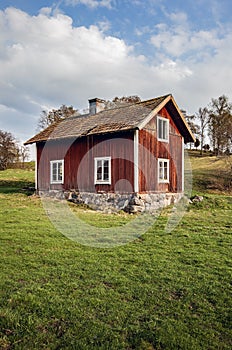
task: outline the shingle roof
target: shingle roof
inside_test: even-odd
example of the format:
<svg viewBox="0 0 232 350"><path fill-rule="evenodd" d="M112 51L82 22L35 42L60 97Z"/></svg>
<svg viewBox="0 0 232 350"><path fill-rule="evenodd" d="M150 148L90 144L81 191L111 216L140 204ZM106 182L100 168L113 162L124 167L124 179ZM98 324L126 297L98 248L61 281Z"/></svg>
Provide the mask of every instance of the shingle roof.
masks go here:
<svg viewBox="0 0 232 350"><path fill-rule="evenodd" d="M88 115L75 116L69 117L58 122L52 124L44 130L25 142L25 145L48 140L77 137L78 138L95 134L99 134L110 133L120 131L139 129L141 128L140 126L149 121L150 116L159 110L171 100L173 100L172 95L166 95L160 97L127 105L123 105L117 108L105 110L93 115L87 114ZM188 129L184 131L186 135L190 132L186 123L181 115L182 124ZM188 135L185 142L188 142L192 135Z"/></svg>

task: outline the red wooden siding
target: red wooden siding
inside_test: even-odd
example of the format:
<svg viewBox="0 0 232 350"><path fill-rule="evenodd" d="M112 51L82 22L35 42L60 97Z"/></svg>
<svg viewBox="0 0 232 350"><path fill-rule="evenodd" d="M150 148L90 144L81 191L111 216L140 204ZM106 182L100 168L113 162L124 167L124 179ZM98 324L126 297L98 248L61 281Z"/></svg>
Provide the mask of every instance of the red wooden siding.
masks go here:
<svg viewBox="0 0 232 350"><path fill-rule="evenodd" d="M140 192L182 192L182 138L176 126L165 108L160 111L159 115L165 118L169 119L169 142L161 142L157 140L157 117L155 117L148 123L144 129L139 132L139 141L140 145L139 160L140 165L139 178L139 186ZM158 158L162 158L169 159L169 183L158 183Z"/></svg>
<svg viewBox="0 0 232 350"><path fill-rule="evenodd" d="M64 189L65 190L74 189L87 192L134 192L134 131L130 131L101 135L95 135L84 137L74 140L66 140L50 141L37 144L38 184L38 190ZM169 119L169 142L161 142L157 140L157 117L155 116L143 129L139 131L139 192L182 192L182 138L177 128L167 110L164 107L159 114L163 117ZM111 156L111 184L94 185L94 157L107 157ZM50 161L64 159L64 184L50 184ZM158 158L162 158L169 159L169 183L158 183Z"/></svg>
<svg viewBox="0 0 232 350"><path fill-rule="evenodd" d="M134 182L133 147L133 132L126 133L122 133L103 135L100 136L96 135L74 140L75 141L68 140L48 141L46 144L42 143L37 144L38 184L38 190L66 189L73 189L92 192L98 191L115 192L113 191L133 192ZM111 156L111 164L112 178L111 185L94 185L94 157L104 157ZM50 160L60 160L64 158L64 184L50 184ZM124 185L126 185L126 189L123 190Z"/></svg>

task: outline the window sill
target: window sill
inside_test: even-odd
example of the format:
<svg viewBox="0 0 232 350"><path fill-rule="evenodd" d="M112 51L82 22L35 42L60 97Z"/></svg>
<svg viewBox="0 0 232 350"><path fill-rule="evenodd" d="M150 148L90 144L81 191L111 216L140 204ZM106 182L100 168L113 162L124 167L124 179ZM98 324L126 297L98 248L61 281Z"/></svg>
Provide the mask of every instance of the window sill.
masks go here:
<svg viewBox="0 0 232 350"><path fill-rule="evenodd" d="M110 182L98 181L99 182L95 182L95 185L103 185L101 184L107 185L111 185L111 183Z"/></svg>
<svg viewBox="0 0 232 350"><path fill-rule="evenodd" d="M160 138L156 139L160 142L162 142L169 143L169 139L158 139Z"/></svg>

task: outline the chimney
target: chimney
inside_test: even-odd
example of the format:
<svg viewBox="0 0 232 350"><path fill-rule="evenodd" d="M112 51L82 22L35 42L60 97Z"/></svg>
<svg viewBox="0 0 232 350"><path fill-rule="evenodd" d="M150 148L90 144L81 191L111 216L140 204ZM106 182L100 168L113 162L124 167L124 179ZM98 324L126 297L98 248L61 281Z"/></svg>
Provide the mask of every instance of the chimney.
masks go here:
<svg viewBox="0 0 232 350"><path fill-rule="evenodd" d="M105 100L97 98L92 98L94 99L89 99L89 113L92 115L97 113L105 109Z"/></svg>

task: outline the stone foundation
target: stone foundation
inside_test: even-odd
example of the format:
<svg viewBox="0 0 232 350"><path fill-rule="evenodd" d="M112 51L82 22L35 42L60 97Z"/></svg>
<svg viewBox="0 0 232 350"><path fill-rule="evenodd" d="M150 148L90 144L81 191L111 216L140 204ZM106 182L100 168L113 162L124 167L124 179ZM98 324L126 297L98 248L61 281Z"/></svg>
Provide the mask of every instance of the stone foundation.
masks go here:
<svg viewBox="0 0 232 350"><path fill-rule="evenodd" d="M140 194L133 196L125 210L131 213L144 212L154 212L157 210L170 205L176 203L183 197L183 193L149 193L145 194Z"/></svg>
<svg viewBox="0 0 232 350"><path fill-rule="evenodd" d="M92 193L84 192L80 193L74 190L66 191L65 192L52 190L54 191L40 191L39 194L41 196L47 196L52 197L58 199L65 199L71 202L78 204L84 204L88 206L92 209L101 211L109 213L112 212L116 212L122 210L129 213L148 212L155 212L156 210L178 202L183 196L183 193L158 193L136 194L103 193Z"/></svg>

